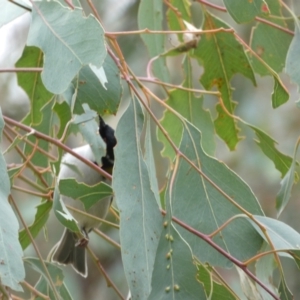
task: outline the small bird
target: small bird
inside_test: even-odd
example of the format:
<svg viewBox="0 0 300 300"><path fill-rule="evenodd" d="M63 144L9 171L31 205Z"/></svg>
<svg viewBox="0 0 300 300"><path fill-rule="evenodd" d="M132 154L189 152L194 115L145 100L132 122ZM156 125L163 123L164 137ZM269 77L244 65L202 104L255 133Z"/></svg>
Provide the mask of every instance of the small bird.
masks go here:
<svg viewBox="0 0 300 300"><path fill-rule="evenodd" d="M64 265L71 264L75 271L86 278L87 274L86 249L85 248L88 242L88 234L92 229L100 226L101 222L98 221L77 212L69 210L70 212L77 221L80 228L85 238L80 240L77 234L65 228L62 238L54 247L54 252L51 260ZM90 185L94 185L102 181L107 182L106 178L69 153L63 156L61 168L58 176L58 180L68 178L75 178L78 182L82 182ZM102 159L102 169L111 174L114 163L114 153L113 149L117 143L113 129L103 121L103 119L99 116L100 125L99 128L99 132L106 145L106 155ZM87 210L86 212L100 218L105 218L113 198L112 196L109 196L99 201ZM72 150L85 158L95 163L96 163L95 158L90 145L85 145ZM84 206L81 201L70 198L62 195L62 199L64 203L78 209L85 211ZM76 172L70 165L76 166L79 172Z"/></svg>

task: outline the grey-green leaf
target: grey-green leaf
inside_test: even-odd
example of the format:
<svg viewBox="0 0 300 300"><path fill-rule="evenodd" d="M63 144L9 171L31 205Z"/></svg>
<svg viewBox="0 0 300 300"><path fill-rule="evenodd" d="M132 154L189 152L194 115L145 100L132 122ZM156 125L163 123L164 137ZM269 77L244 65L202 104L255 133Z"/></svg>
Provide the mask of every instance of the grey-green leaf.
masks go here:
<svg viewBox="0 0 300 300"><path fill-rule="evenodd" d="M88 104L91 109L96 111L99 115L112 114L116 114L120 101L122 93L122 87L120 81L120 75L116 65L109 55L107 56L103 65L108 82L106 83L104 88L99 79L89 66L85 66L80 70L79 74L72 82L64 94L70 107L74 107L73 113L78 114L84 113L84 104ZM75 99L73 99L73 95L75 95Z"/></svg>
<svg viewBox="0 0 300 300"><path fill-rule="evenodd" d="M295 25L295 34L291 43L287 54L286 63L286 72L297 85L300 86L300 73L299 62L300 42L300 30L299 25L297 22Z"/></svg>
<svg viewBox="0 0 300 300"><path fill-rule="evenodd" d="M243 180L239 177L223 163L207 155L203 150L201 146L201 133L187 121L180 146L180 151L190 159L214 184L214 186L202 176L187 162L183 158L179 158L178 167L175 174L171 174L173 183L166 192L172 194L171 202L173 215L197 230L206 234L212 233L227 221L234 216L242 213L238 205L252 214L263 214L260 206L252 191ZM244 260L251 257L257 253L261 246L262 240L258 234L249 225L247 221L242 218L237 218L226 226L220 233L214 236L213 240L237 259ZM189 232L179 227L176 227L185 240L189 243L195 256L202 262L208 262L214 266L230 267L231 263L210 246L200 239ZM235 205L223 195L225 194L237 203Z"/></svg>
<svg viewBox="0 0 300 300"><path fill-rule="evenodd" d="M104 32L99 22L92 15L85 17L82 9L77 7L73 10L63 6L59 3L55 1L42 1L40 2L33 2L32 21L28 38L28 45L33 45L42 49L44 53L44 68L42 74L42 79L46 88L53 93L59 94L66 90L71 81L83 66L91 63L97 67L101 66L106 56L106 50L104 38Z"/></svg>
<svg viewBox="0 0 300 300"><path fill-rule="evenodd" d="M153 271L152 284L152 290L148 300L187 300L185 299L193 300L206 299L203 285L196 279L197 269L193 262L193 258L191 250L186 243L181 237L171 223L169 222L163 231L159 243Z"/></svg>
<svg viewBox="0 0 300 300"><path fill-rule="evenodd" d="M290 226L278 220L263 216L259 216L255 215L257 216L253 216L264 228L273 246L275 250L294 250L299 251L300 243L300 234ZM255 222L248 218L249 221L261 236L268 242L267 238L263 232ZM279 254L286 256L284 253L280 253Z"/></svg>
<svg viewBox="0 0 300 300"><path fill-rule="evenodd" d="M79 182L72 178L62 179L59 182L59 189L61 194L69 197L75 200L82 202L84 206L86 211L95 204L105 198L113 194L112 189L110 186L103 182L97 184L92 186L89 186L83 183Z"/></svg>
<svg viewBox="0 0 300 300"><path fill-rule="evenodd" d="M20 244L18 238L19 223L8 201L8 197L10 193L10 182L5 161L1 151L0 152L0 227L0 275L1 283L5 286L7 286L13 290L22 291L22 287L18 283L25 279L25 272L22 260L23 252ZM2 140L2 132L4 125L4 121L2 117L1 107L0 109L0 143Z"/></svg>
<svg viewBox="0 0 300 300"><path fill-rule="evenodd" d="M145 29L147 28L153 30L162 30L163 10L163 2L160 0L141 0L140 2L138 14L138 23L139 29ZM160 54L164 53L164 35L160 34L146 34L141 36L148 50L150 57L152 58ZM170 80L169 72L166 66L166 57L162 57L153 62L153 73L164 82L169 82Z"/></svg>
<svg viewBox="0 0 300 300"><path fill-rule="evenodd" d="M126 111L120 119L116 132L118 143L115 149L115 163L113 175L113 188L117 204L120 211L120 239L122 248L122 258L125 272L129 288L132 294L132 299L147 299L151 290L151 280L156 251L162 227L162 217L153 192L151 188L150 180L147 166L142 156L140 141L140 137L143 126L144 117L140 105L136 99L132 99L130 104Z"/></svg>

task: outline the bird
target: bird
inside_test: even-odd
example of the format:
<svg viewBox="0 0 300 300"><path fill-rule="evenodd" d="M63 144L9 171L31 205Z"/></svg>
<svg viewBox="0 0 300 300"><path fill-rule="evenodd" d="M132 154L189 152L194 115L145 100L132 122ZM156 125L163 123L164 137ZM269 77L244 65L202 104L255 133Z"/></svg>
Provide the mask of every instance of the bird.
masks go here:
<svg viewBox="0 0 300 300"><path fill-rule="evenodd" d="M77 234L65 227L61 240L53 247L51 261L64 265L70 264L77 273L84 277L88 276L86 253L86 246L88 242L88 234L92 229L100 226L101 222L90 217L75 211L69 211L76 220L84 238L79 238ZM89 166L69 153L63 155L60 171L58 175L58 181L67 178L75 178L78 182L82 182L89 185L94 185L102 181L107 183L107 179ZM106 154L101 159L102 164L101 168L110 174L112 174L114 163L114 148L117 143L113 128L105 123L101 116L99 116L99 133L106 145ZM96 203L85 212L102 219L106 217L109 208L113 199L113 195L109 195ZM89 144L72 149L74 152L96 164L95 157ZM77 209L85 211L84 206L82 202L63 195L61 195L63 202ZM76 166L77 170L71 167L71 165Z"/></svg>

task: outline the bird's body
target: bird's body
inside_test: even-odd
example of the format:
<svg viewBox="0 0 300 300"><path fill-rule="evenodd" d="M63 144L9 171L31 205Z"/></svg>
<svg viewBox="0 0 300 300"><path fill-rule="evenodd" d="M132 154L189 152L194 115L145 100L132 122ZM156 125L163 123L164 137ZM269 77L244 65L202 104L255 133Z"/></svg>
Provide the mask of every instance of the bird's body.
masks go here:
<svg viewBox="0 0 300 300"><path fill-rule="evenodd" d="M62 165L59 173L58 180L68 178L75 178L78 182L82 182L87 184L91 186L97 184L102 181L108 183L107 179L95 170L89 167L83 162L72 155L68 153L62 158ZM111 196L110 196L99 201L94 205L85 212L100 218L105 218L111 202ZM75 211L70 210L71 213L80 225L80 227L88 233L92 228L98 227L101 223L94 219L88 218L82 214ZM95 162L95 158L90 145L85 145L72 150L77 153L91 162ZM61 196L64 203L82 211L85 211L83 203L79 200L75 200L65 196Z"/></svg>
<svg viewBox="0 0 300 300"><path fill-rule="evenodd" d="M100 226L101 221L73 210L69 209L70 212L77 221L82 233L85 238L79 238L77 234L66 228L60 241L54 247L52 260L61 264L71 264L75 271L86 278L87 274L86 253L85 248L88 242L88 234L92 229ZM69 178L74 178L79 182L85 183L90 186L94 185L102 181L107 182L106 178L83 162L67 152L62 159L60 171L58 176L58 180ZM113 149L117 142L112 128L104 123L103 119L100 116L100 124L99 131L100 135L106 144L106 155L102 157L102 163L101 168L111 174L114 162L114 153ZM109 209L112 199L111 195L98 201L86 211L82 202L63 195L62 194L61 198L65 205L69 206L92 215L101 219L105 218ZM96 163L95 158L90 145L85 145L72 150L91 162Z"/></svg>

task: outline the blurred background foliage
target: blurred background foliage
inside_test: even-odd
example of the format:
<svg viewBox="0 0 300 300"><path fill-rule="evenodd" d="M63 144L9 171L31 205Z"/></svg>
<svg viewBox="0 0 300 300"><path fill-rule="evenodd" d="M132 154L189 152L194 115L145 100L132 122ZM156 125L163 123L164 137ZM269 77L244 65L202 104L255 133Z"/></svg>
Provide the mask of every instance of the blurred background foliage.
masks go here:
<svg viewBox="0 0 300 300"><path fill-rule="evenodd" d="M240 75L235 75L232 80L233 92L233 99L239 102L235 114L266 132L278 142L278 149L287 155L292 156L296 142L299 137L300 119L300 111L296 104L299 99L298 87L293 84L284 72L279 75L290 93L290 98L288 102L276 109L272 109L271 96L273 85L273 78L256 76L257 87ZM280 187L281 175L275 168L272 162L261 152L256 143L254 132L246 126L241 125L241 135L247 137L239 142L235 150L231 152L222 140L217 137L216 157L223 161L243 179L251 188L259 200L266 215L276 218L275 200ZM140 0L95 0L94 4L101 17L105 30L109 32L138 30L137 15ZM0 28L0 42L3 46L0 50L0 68L13 67L22 52L27 36L30 18L27 12ZM65 268L66 282L74 299L116 299L114 291L106 287L106 283L89 260L89 275L87 280L83 279L69 267ZM19 120L25 116L29 109L29 102L23 90L18 87L15 73L0 73L0 103L3 114ZM91 235L91 246L113 280L125 295L127 289L120 256L120 251L103 240L95 239ZM137 76L146 76L146 69L149 58L146 47L139 35L127 35L118 37L118 41L127 63ZM53 245L53 241L57 241L61 235L62 227L52 213L46 227L37 238L37 243L42 254L45 258ZM288 224L299 232L300 228L299 218L300 204L299 199L300 187L298 183L293 188L291 200L279 219ZM249 44L252 30L256 22L238 25L228 14L212 8L206 8L233 27L241 38ZM25 198L23 193L13 191L14 198L17 199L25 219L29 224L34 217L35 207L41 200L33 197ZM300 291L297 266L290 260L284 261L287 279L296 299L300 298ZM167 61L172 81L179 84L183 79L182 71L179 67L182 57L168 57ZM129 97L128 90L124 84L124 92L121 107L116 117L110 117L107 121L115 127ZM200 4L193 1L192 17L195 25L200 26L203 20ZM167 165L167 161L156 154L159 165L160 184L163 188ZM114 239L118 241L118 231L102 224L101 230ZM300 15L300 1L284 1L292 8L296 15ZM5 157L8 164L18 163L18 155L10 151ZM26 270L28 281L34 285L39 276L28 268ZM214 112L215 102L212 97L206 96L204 100L204 107L209 108ZM195 87L199 87L198 77L204 71L194 63ZM171 49L177 42L177 37L170 35L166 40L166 47ZM73 137L68 140L69 146L75 146L84 142L78 137ZM92 13L86 1L81 1L84 9L87 13ZM162 117L163 113L159 107L153 107L158 118ZM26 256L35 255L31 245L26 251ZM162 150L162 144L156 143L157 154ZM209 1L224 7L223 1ZM233 272L228 272L233 284L235 279ZM7 145L4 141L2 147L6 149ZM108 219L115 220L111 214ZM291 21L288 26L293 30ZM290 17L285 10L285 17Z"/></svg>

